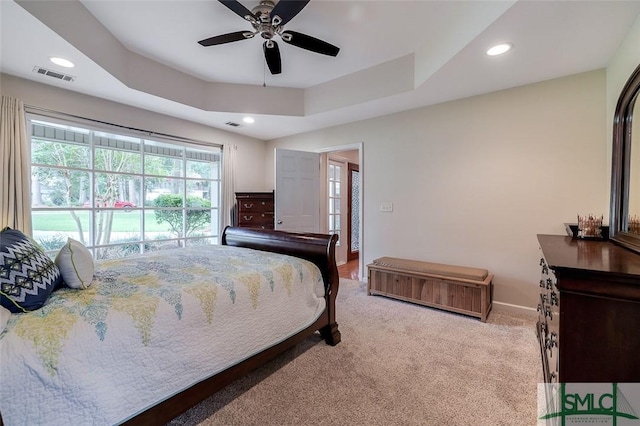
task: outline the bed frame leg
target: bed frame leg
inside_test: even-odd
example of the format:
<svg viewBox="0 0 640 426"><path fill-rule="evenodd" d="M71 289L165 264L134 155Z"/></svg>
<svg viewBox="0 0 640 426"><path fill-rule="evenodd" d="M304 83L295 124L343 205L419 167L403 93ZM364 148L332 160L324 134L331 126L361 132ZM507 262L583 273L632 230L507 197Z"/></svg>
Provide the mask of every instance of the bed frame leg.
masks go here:
<svg viewBox="0 0 640 426"><path fill-rule="evenodd" d="M338 323L333 323L319 329L320 334L327 344L333 346L337 345L341 340L341 334L338 328Z"/></svg>

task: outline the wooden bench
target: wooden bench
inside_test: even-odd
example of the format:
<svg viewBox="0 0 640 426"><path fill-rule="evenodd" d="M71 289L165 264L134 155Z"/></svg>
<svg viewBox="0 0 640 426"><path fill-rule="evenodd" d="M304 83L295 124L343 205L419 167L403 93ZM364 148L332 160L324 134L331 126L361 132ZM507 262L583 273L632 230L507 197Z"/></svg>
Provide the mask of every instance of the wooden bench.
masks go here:
<svg viewBox="0 0 640 426"><path fill-rule="evenodd" d="M383 257L373 261L368 267L368 295L381 295L414 303L478 317L482 322L486 322L487 316L492 308L493 276L485 269L449 265L388 257Z"/></svg>

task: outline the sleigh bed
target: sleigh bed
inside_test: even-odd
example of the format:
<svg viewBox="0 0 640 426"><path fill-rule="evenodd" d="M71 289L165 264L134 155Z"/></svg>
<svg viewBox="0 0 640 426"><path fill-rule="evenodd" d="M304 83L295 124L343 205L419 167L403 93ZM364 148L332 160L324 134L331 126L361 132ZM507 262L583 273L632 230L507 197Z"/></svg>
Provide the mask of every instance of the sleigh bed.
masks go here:
<svg viewBox="0 0 640 426"><path fill-rule="evenodd" d="M12 314L4 331L0 332L0 425L45 424L164 424L235 380L245 375L317 331L329 345L338 344L340 336L335 319L335 301L338 289L338 275L335 260L336 237L317 234L297 234L241 228L225 228L220 246L203 246L97 262L94 282L86 290L64 289L54 291L43 307L28 313Z"/></svg>

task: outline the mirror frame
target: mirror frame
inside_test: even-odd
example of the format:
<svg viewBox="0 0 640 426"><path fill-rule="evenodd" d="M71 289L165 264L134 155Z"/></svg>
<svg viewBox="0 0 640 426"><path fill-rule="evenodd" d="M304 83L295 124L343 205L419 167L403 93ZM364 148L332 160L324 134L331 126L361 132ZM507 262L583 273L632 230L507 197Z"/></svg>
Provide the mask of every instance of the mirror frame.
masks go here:
<svg viewBox="0 0 640 426"><path fill-rule="evenodd" d="M612 170L610 217L610 239L614 242L627 248L640 253L640 235L627 232L629 211L628 205L629 195L629 188L632 123L634 108L640 89L640 65L639 64L627 81L621 92L615 111L613 123Z"/></svg>

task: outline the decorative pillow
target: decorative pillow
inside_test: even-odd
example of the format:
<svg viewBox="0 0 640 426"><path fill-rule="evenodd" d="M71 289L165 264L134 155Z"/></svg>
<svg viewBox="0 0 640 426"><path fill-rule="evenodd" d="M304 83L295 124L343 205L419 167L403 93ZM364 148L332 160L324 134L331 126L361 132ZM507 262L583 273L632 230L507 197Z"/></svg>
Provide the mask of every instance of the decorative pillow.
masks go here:
<svg viewBox="0 0 640 426"><path fill-rule="evenodd" d="M68 237L68 241L60 250L55 259L55 263L60 270L64 283L69 287L77 289L85 289L89 287L93 279L94 271L94 267L93 258L89 250L80 242Z"/></svg>
<svg viewBox="0 0 640 426"><path fill-rule="evenodd" d="M62 283L62 278L59 269L51 259L25 235L21 231L5 228L0 234L0 305L15 313L39 309L44 304L54 288Z"/></svg>

